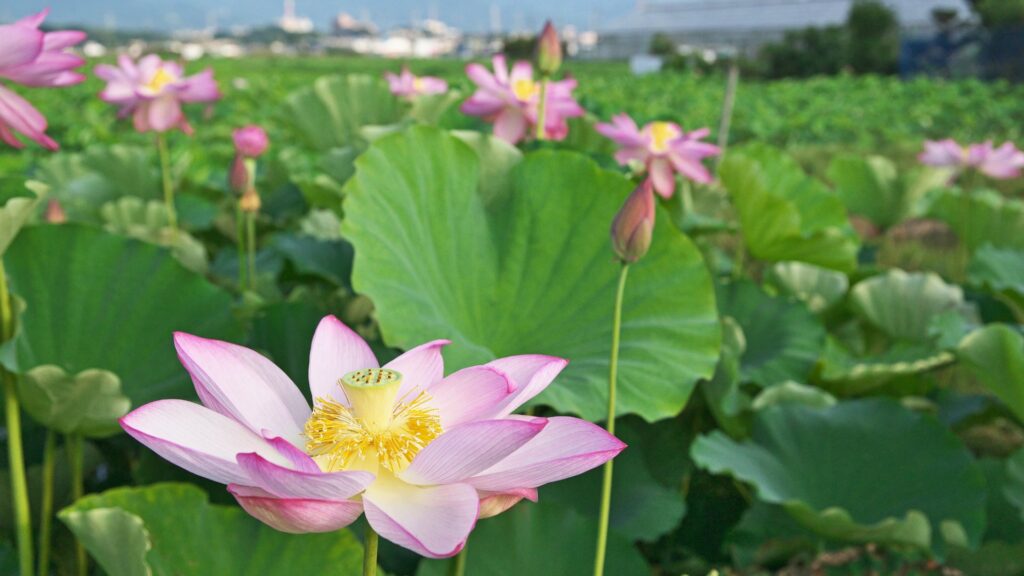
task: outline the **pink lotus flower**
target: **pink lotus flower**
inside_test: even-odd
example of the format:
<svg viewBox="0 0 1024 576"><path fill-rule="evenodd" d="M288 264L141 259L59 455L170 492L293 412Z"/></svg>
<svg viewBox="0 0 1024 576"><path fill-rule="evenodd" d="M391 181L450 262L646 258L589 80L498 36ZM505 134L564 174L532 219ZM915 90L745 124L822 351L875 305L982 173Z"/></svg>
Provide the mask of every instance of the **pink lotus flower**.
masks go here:
<svg viewBox="0 0 1024 576"><path fill-rule="evenodd" d="M1019 177L1024 166L1024 152L1018 150L1012 142L1006 142L997 149L991 141L964 146L951 139L939 141L926 141L924 145L925 149L918 157L920 162L926 165L952 168L961 171L972 168L994 179L1001 180L1011 179Z"/></svg>
<svg viewBox="0 0 1024 576"><path fill-rule="evenodd" d="M70 47L81 42L87 37L82 31L66 31L44 32L38 29L50 10L43 11L8 25L0 25L0 78L22 85L36 87L61 87L76 84L86 80L83 75L72 71L86 63L82 58L66 51ZM58 144L46 134L47 119L26 100L0 83L0 139L17 149L24 146L15 134L20 134L51 150L58 150Z"/></svg>
<svg viewBox="0 0 1024 576"><path fill-rule="evenodd" d="M675 172L698 183L710 183L713 178L701 161L705 158L718 155L721 151L717 146L701 141L711 132L706 128L687 133L677 124L669 122L652 122L639 129L634 120L625 113L612 117L612 122L598 124L595 129L621 146L615 157L621 165L637 164L647 172L655 190L664 198L671 198L675 188Z"/></svg>
<svg viewBox="0 0 1024 576"><path fill-rule="evenodd" d="M494 125L494 135L514 144L525 138L528 128L536 126L542 84L533 80L532 64L525 61L517 61L509 73L504 56L499 54L493 57L493 74L480 64L472 63L466 67L467 76L478 86L476 92L461 105L461 111L466 114L481 117ZM571 95L577 84L576 79L568 78L560 81L550 81L547 90L544 127L546 137L553 140L563 140L568 134L567 118L583 116L584 111Z"/></svg>
<svg viewBox="0 0 1024 576"><path fill-rule="evenodd" d="M423 76L418 77L411 73L408 67L403 67L399 75L386 71L385 76L392 94L405 99L412 99L421 95L441 94L448 90L447 82L437 77Z"/></svg>
<svg viewBox="0 0 1024 576"><path fill-rule="evenodd" d="M100 65L95 68L96 75L108 83L100 95L100 99L120 107L119 116L124 117L132 114L135 129L140 132L152 131L163 132L177 128L190 135L191 128L181 108L181 103L212 102L221 97L211 69L186 77L180 64L176 62L164 61L157 55L146 55L136 63L130 57L122 55L118 60L118 66Z"/></svg>
<svg viewBox="0 0 1024 576"><path fill-rule="evenodd" d="M264 129L257 125L249 125L238 129L234 130L232 136L237 154L247 158L256 158L262 155L269 145L269 139Z"/></svg>
<svg viewBox="0 0 1024 576"><path fill-rule="evenodd" d="M308 377L314 403L312 411L300 391L280 369L257 352L233 344L177 333L174 340L180 359L190 373L202 405L182 400L161 400L140 407L122 418L121 425L129 434L171 462L205 478L224 483L247 512L278 530L295 533L333 531L348 525L363 512L376 533L422 555L435 558L452 556L461 550L477 519L499 514L524 498L536 500L538 486L590 470L616 456L626 445L596 425L571 417L538 418L512 415L513 411L545 388L567 363L564 359L537 355L514 356L463 369L444 377L441 349L448 341L436 340L412 349L380 368L370 346L337 319L330 315L321 321L312 342Z"/></svg>

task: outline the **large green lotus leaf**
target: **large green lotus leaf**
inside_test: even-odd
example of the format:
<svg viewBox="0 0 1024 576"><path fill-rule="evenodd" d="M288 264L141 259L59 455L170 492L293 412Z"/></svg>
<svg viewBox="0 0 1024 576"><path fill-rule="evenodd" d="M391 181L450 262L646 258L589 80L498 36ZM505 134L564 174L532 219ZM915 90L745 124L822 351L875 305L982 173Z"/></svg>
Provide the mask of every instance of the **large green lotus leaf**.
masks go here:
<svg viewBox="0 0 1024 576"><path fill-rule="evenodd" d="M284 100L288 119L295 131L309 147L320 151L353 145L361 140L360 128L370 125L390 124L399 120L403 113L401 103L391 95L385 82L381 79L366 75L352 74L353 75L320 77L310 86L292 93Z"/></svg>
<svg viewBox="0 0 1024 576"><path fill-rule="evenodd" d="M117 420L131 408L131 401L121 393L121 383L116 375L108 371L91 369L72 375L56 366L45 365L36 367L22 374L18 381L19 398L25 411L46 427L64 434L75 434L97 438L109 436L121 431Z"/></svg>
<svg viewBox="0 0 1024 576"><path fill-rule="evenodd" d="M16 367L22 372L46 363L59 366L71 374L92 368L112 371L120 378L125 392L136 406L158 398L193 395L186 373L178 363L172 342L172 331L180 330L213 338L235 340L239 334L232 316L232 300L229 294L182 267L165 249L81 225L69 224L57 226L38 226L23 230L4 258L13 290L24 298L27 307L21 318L21 333L15 344Z"/></svg>
<svg viewBox="0 0 1024 576"><path fill-rule="evenodd" d="M896 342L881 352L875 354L861 355L854 354L834 338L828 337L817 377L821 386L837 394L848 396L860 395L883 386L898 378L921 374L950 364L956 359L953 354L926 343Z"/></svg>
<svg viewBox="0 0 1024 576"><path fill-rule="evenodd" d="M898 269L891 269L884 274L861 281L850 291L850 305L859 317L893 338L919 342L930 339L929 326L933 318L942 313L960 308L963 303L963 293L959 286L948 284L934 273L908 273Z"/></svg>
<svg viewBox="0 0 1024 576"><path fill-rule="evenodd" d="M118 488L99 494L89 495L59 512L59 516L109 576L173 576L189 574L214 576L318 574L327 571L338 574L359 574L362 562L362 549L354 535L346 530L330 533L295 535L279 532L259 522L236 507L210 505L204 491L189 484L166 483L137 488Z"/></svg>
<svg viewBox="0 0 1024 576"><path fill-rule="evenodd" d="M741 359L746 348L746 342L742 328L731 316L721 316L722 342L719 361L712 379L700 383L708 406L719 426L733 437L742 437L747 435L747 424L743 413L750 408L751 399L742 388Z"/></svg>
<svg viewBox="0 0 1024 576"><path fill-rule="evenodd" d="M855 269L859 242L848 222L845 206L840 198L819 181L806 175L793 159L779 151L766 146L752 145L729 153L722 162L720 176L736 206L746 246L755 257L769 261L800 261L836 270L849 271Z"/></svg>
<svg viewBox="0 0 1024 576"><path fill-rule="evenodd" d="M690 454L698 465L714 473L727 473L754 486L761 501L784 506L799 522L825 537L847 541L904 544L942 551L945 541L972 546L979 543L985 524L985 488L983 475L958 439L930 415L915 413L886 398L843 402L827 408L793 405L776 407L757 413L749 441L737 443L718 431L697 439Z"/></svg>
<svg viewBox="0 0 1024 576"><path fill-rule="evenodd" d="M768 271L768 280L780 293L793 297L804 302L812 312L821 313L832 307L844 297L849 287L848 277L840 272L800 262L784 262L773 265Z"/></svg>
<svg viewBox="0 0 1024 576"><path fill-rule="evenodd" d="M301 301L274 303L260 310L253 321L250 342L252 348L269 355L274 362L286 372L304 393L307 389L309 360L312 338L319 321L326 315L326 311L311 303Z"/></svg>
<svg viewBox="0 0 1024 576"><path fill-rule="evenodd" d="M930 215L948 223L960 238L964 238L968 247L974 250L988 243L999 248L1010 248L1024 251L1024 234L1020 234L1024 227L1024 202L1016 199L1006 198L997 192L990 190L971 191L967 192L956 189L942 190L934 199L929 211Z"/></svg>
<svg viewBox="0 0 1024 576"><path fill-rule="evenodd" d="M435 338L451 338L454 343L445 353L449 368L455 369L512 354L537 353L567 357L571 362L561 377L538 399L543 403L595 420L604 417L613 301L619 269L612 256L608 235L609 224L632 186L620 175L597 168L590 160L573 153L544 151L529 155L508 173L487 172L511 183L487 199L484 194L493 187L481 184L481 156L460 140L434 128L416 127L377 141L357 162L357 172L346 187L344 233L357 250L352 276L355 289L373 299L383 338L391 346L409 348ZM649 420L672 416L683 407L697 379L710 376L717 359L720 335L710 277L696 247L660 216L650 253L631 268L625 295L619 375L618 414L637 413Z"/></svg>
<svg viewBox="0 0 1024 576"><path fill-rule="evenodd" d="M914 215L917 204L928 191L942 186L948 181L951 174L949 170L926 167L911 170L904 174L899 174L894 163L886 158L878 156L861 157L855 156L841 156L834 159L828 168L827 177L835 184L836 190L850 212L866 217L881 228L887 228Z"/></svg>
<svg viewBox="0 0 1024 576"><path fill-rule="evenodd" d="M124 196L136 196L148 199L160 199L160 182L156 159L149 149L122 145L106 146L91 146L87 151L79 153L64 153L51 156L42 162L36 177L51 188L50 197L59 201L69 220L74 221L99 222L99 208L106 203Z"/></svg>
<svg viewBox="0 0 1024 576"><path fill-rule="evenodd" d="M593 573L593 560L596 548L597 522L572 509L542 500L537 503L520 503L512 509L496 517L479 521L468 544L465 573L495 576L519 576L526 575L549 576L585 576ZM631 542L613 531L609 534L605 570L605 574L620 576L643 576L651 573L643 557ZM417 576L442 576L449 573L450 560L441 561L424 560L420 565Z"/></svg>
<svg viewBox="0 0 1024 576"><path fill-rule="evenodd" d="M208 259L205 246L187 232L169 227L169 219L166 206L162 201L154 200L147 201L140 198L127 196L103 205L99 211L106 230L169 248L174 256L187 268L199 273L205 273L208 268Z"/></svg>
<svg viewBox="0 0 1024 576"><path fill-rule="evenodd" d="M756 500L744 513L739 522L729 533L726 542L726 547L735 565L739 567L745 567L781 564L801 553L812 554L818 550L822 538L794 519L783 506L767 504Z"/></svg>
<svg viewBox="0 0 1024 576"><path fill-rule="evenodd" d="M315 276L339 286L349 286L353 256L352 246L344 240L324 241L308 235L287 233L280 233L273 236L268 243L269 248L277 252L290 262L299 274Z"/></svg>
<svg viewBox="0 0 1024 576"><path fill-rule="evenodd" d="M835 397L818 387L805 385L795 382L787 382L761 391L754 399L750 407L757 412L777 406L797 404L822 408L833 406L837 401Z"/></svg>
<svg viewBox="0 0 1024 576"><path fill-rule="evenodd" d="M957 353L958 359L1014 413L1020 421L1024 421L1024 336L1007 325L993 324L979 329L965 337L961 343Z"/></svg>
<svg viewBox="0 0 1024 576"><path fill-rule="evenodd" d="M40 199L47 194L48 189L44 184L29 181L21 190L12 189L0 190L0 256L2 256L22 227L28 220Z"/></svg>
<svg viewBox="0 0 1024 576"><path fill-rule="evenodd" d="M1024 250L1000 249L986 244L975 252L969 265L968 272L968 283L982 288L1004 298L1015 306L1019 312L1024 313Z"/></svg>
<svg viewBox="0 0 1024 576"><path fill-rule="evenodd" d="M825 337L825 330L821 322L801 303L784 298L770 296L752 282L741 281L719 286L718 293L719 308L722 315L732 317L742 328L746 346L741 358L742 379L766 387L792 380L804 382L821 353Z"/></svg>
<svg viewBox="0 0 1024 576"><path fill-rule="evenodd" d="M1019 576L1024 574L1024 519L1022 515L1024 503L1024 450L1020 450L1005 460L985 459L979 460L979 465L985 473L987 485L987 512L988 528L985 534L985 542L981 548L974 550L960 548L952 550L947 563L972 576Z"/></svg>

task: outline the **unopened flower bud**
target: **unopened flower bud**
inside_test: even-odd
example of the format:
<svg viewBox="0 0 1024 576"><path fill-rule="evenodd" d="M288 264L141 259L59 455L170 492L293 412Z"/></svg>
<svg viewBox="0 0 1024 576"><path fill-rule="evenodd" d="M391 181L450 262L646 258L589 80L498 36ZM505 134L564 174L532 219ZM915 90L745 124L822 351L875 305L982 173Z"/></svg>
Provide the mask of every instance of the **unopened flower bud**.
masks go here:
<svg viewBox="0 0 1024 576"><path fill-rule="evenodd" d="M62 206L57 199L50 199L45 213L45 220L52 224L59 224L67 222L67 218Z"/></svg>
<svg viewBox="0 0 1024 576"><path fill-rule="evenodd" d="M550 76L556 73L560 68L562 61L562 49L560 40L556 29L550 21L547 21L537 42L537 55L538 67L542 75L546 76Z"/></svg>
<svg viewBox="0 0 1024 576"><path fill-rule="evenodd" d="M611 234L613 249L618 257L625 263L634 263L645 255L650 247L655 221L655 203L651 181L647 179L636 188L629 196L612 223Z"/></svg>
<svg viewBox="0 0 1024 576"><path fill-rule="evenodd" d="M249 174L244 157L240 154L236 154L232 162L229 173L229 183L232 189L239 193L243 193L249 186Z"/></svg>
<svg viewBox="0 0 1024 576"><path fill-rule="evenodd" d="M269 143L268 137L265 131L262 127L255 125L250 125L234 130L233 137L235 147L238 154L248 158L255 158L263 154L267 148Z"/></svg>

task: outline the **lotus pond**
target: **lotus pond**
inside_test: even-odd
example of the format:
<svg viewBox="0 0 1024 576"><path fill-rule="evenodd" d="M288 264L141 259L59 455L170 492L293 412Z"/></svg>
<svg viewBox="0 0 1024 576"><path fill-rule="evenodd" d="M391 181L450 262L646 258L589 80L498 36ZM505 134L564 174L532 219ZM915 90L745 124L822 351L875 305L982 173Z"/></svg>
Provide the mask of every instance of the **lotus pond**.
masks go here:
<svg viewBox="0 0 1024 576"><path fill-rule="evenodd" d="M254 574L535 575L756 574L1024 574L1024 192L1020 87L999 84L848 77L739 85L728 143L719 134L725 79L664 73L632 79L623 64L482 62L428 61L410 63L338 57L176 63L153 57L85 62L63 51L77 36L49 37L26 21L6 27L0 46L39 34L36 46L0 62L0 136L11 145L0 149L0 363L6 414L0 504L0 572L7 574L214 575Z"/></svg>

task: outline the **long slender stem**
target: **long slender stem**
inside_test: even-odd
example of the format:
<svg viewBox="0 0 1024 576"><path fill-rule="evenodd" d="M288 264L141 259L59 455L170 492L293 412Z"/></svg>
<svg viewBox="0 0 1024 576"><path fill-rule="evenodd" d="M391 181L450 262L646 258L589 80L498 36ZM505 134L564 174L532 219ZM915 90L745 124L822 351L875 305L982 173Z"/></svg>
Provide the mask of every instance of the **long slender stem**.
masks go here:
<svg viewBox="0 0 1024 576"><path fill-rule="evenodd" d="M467 543L459 553L455 557L451 563L449 569L449 576L464 576L467 560L468 540Z"/></svg>
<svg viewBox="0 0 1024 576"><path fill-rule="evenodd" d="M8 437L8 450L9 470L15 520L16 537L18 545L20 576L32 576L33 552L30 511L23 451L20 414L20 408L14 376L0 365L0 378L3 382L6 424ZM0 258L0 344L13 337L14 329L13 309L2 260Z"/></svg>
<svg viewBox="0 0 1024 576"><path fill-rule="evenodd" d="M255 257L256 249L256 237L255 230L256 212L247 212L246 215L247 241L246 243L247 257L249 290L255 290L256 280L256 261Z"/></svg>
<svg viewBox="0 0 1024 576"><path fill-rule="evenodd" d="M376 576L377 570L377 561L379 536L368 524L365 536L364 547L363 576Z"/></svg>
<svg viewBox="0 0 1024 576"><path fill-rule="evenodd" d="M65 445L68 456L71 475L71 485L73 502L78 500L84 495L83 440L80 435L67 435ZM88 571L88 560L84 548L80 542L76 542L76 563L78 576L86 576Z"/></svg>
<svg viewBox="0 0 1024 576"><path fill-rule="evenodd" d="M609 371L608 410L606 430L614 436L615 428L617 370L621 328L622 307L625 287L629 269L629 264L623 264L619 278L614 308L612 342ZM613 474L613 461L609 460L604 467L604 471L600 505L599 528L595 558L594 576L602 576L604 572L610 509Z"/></svg>
<svg viewBox="0 0 1024 576"><path fill-rule="evenodd" d="M735 58L730 65L718 135L718 146L720 149L720 153L716 162L720 162L728 145L729 136L739 78L739 67Z"/></svg>
<svg viewBox="0 0 1024 576"><path fill-rule="evenodd" d="M246 214L242 211L240 205L236 209L236 229L238 254L237 258L238 272L238 286L240 291L245 289L248 285L246 270L247 266L245 265L246 259L245 222Z"/></svg>
<svg viewBox="0 0 1024 576"><path fill-rule="evenodd" d="M537 115L536 132L535 136L537 140L546 140L546 114L547 96L549 80L547 76L544 76L541 81L540 93L539 98Z"/></svg>
<svg viewBox="0 0 1024 576"><path fill-rule="evenodd" d="M47 433L43 456L41 508L40 515L38 565L38 576L47 576L49 572L49 558L51 539L51 532L53 505L53 487L56 457L57 433L50 428Z"/></svg>
<svg viewBox="0 0 1024 576"><path fill-rule="evenodd" d="M176 211L174 201L174 193L170 169L170 161L166 137L163 132L159 132L156 137L161 166L162 180L164 200L168 215L168 222L171 229L177 231L178 228Z"/></svg>

